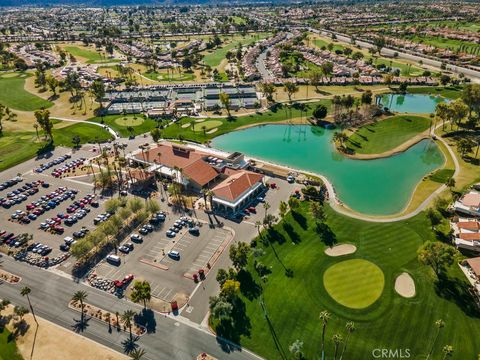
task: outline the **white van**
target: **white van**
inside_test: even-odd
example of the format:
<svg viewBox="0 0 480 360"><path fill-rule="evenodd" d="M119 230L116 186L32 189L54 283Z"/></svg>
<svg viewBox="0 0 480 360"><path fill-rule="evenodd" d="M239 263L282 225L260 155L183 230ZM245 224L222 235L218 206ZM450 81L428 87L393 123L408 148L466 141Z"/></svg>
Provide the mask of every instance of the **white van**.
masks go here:
<svg viewBox="0 0 480 360"><path fill-rule="evenodd" d="M121 264L121 258L119 256L110 254L106 257L106 261L111 264L118 266Z"/></svg>

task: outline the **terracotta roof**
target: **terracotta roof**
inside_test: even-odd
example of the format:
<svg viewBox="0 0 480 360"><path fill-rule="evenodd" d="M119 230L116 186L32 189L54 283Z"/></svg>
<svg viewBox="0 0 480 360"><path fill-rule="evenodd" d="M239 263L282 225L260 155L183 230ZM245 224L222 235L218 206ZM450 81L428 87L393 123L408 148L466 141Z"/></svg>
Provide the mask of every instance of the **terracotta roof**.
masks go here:
<svg viewBox="0 0 480 360"><path fill-rule="evenodd" d="M459 236L460 239L468 241L480 241L480 233L460 233Z"/></svg>
<svg viewBox="0 0 480 360"><path fill-rule="evenodd" d="M137 159L147 161L154 163L155 162L172 168L176 167L183 168L207 155L206 153L199 152L194 149L179 145L175 145L166 143L164 144L160 144L156 147L144 152L145 156L140 151L136 156Z"/></svg>
<svg viewBox="0 0 480 360"><path fill-rule="evenodd" d="M460 229L464 229L474 231L479 231L480 229L480 222L474 221L466 221L462 222L458 222L457 227Z"/></svg>
<svg viewBox="0 0 480 360"><path fill-rule="evenodd" d="M472 192L467 194L461 199L462 204L466 206L472 206L476 207L480 206L480 193L476 193Z"/></svg>
<svg viewBox="0 0 480 360"><path fill-rule="evenodd" d="M220 198L225 199L229 201L234 201L250 188L263 179L263 175L247 171L242 170L234 173L215 187L212 190L215 195Z"/></svg>
<svg viewBox="0 0 480 360"><path fill-rule="evenodd" d="M187 177L197 183L198 185L203 186L215 179L218 175L217 171L211 166L201 159L194 162L183 168L183 175Z"/></svg>
<svg viewBox="0 0 480 360"><path fill-rule="evenodd" d="M466 261L477 276L480 276L480 257L476 257L476 258L467 259Z"/></svg>
<svg viewBox="0 0 480 360"><path fill-rule="evenodd" d="M184 176L190 179L201 186L203 186L217 177L218 175L217 171L202 159L208 155L208 154L186 146L179 145L168 143L162 143L156 147L145 152L145 160L154 163L163 165L173 169L174 167L181 169ZM136 155L136 159L144 160L144 156L141 152Z"/></svg>

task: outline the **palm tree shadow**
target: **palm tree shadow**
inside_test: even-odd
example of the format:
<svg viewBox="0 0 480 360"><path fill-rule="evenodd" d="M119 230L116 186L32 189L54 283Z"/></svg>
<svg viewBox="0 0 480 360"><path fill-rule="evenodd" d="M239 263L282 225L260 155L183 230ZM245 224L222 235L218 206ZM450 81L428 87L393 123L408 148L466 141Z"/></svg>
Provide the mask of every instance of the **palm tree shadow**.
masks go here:
<svg viewBox="0 0 480 360"><path fill-rule="evenodd" d="M32 343L32 347L30 357L31 360L33 357L33 355L35 347L37 337L38 329L39 325L37 325L35 331L34 338Z"/></svg>
<svg viewBox="0 0 480 360"><path fill-rule="evenodd" d="M76 322L74 323L76 324L72 325L73 330L77 333L85 331L89 325L88 323L91 318L90 316L89 318L83 317L84 318L79 320L77 319L72 319Z"/></svg>
<svg viewBox="0 0 480 360"><path fill-rule="evenodd" d="M139 339L138 335L134 337L130 336L128 338L123 341L122 342L123 349L124 353L129 354L133 351L139 347L140 346L136 343Z"/></svg>

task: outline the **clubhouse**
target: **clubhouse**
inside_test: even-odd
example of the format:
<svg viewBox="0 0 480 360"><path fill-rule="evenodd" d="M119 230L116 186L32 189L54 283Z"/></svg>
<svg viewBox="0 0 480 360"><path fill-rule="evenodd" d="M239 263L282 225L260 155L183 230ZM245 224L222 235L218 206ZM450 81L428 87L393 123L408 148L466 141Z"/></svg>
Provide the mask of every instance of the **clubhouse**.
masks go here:
<svg viewBox="0 0 480 360"><path fill-rule="evenodd" d="M181 184L184 188L198 194L207 190L211 191L211 202L215 211L228 215L232 215L244 209L265 189L263 175L247 170L249 163L244 159L244 155L237 152L230 154L201 149L192 146L175 144L167 141L162 142L137 150L127 156L130 161L145 168L145 171Z"/></svg>

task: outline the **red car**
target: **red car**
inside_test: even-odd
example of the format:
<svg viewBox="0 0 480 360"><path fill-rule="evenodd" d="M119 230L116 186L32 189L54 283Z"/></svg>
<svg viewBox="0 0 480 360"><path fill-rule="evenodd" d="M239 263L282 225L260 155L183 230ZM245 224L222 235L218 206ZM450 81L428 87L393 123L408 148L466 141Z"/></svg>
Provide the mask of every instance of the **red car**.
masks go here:
<svg viewBox="0 0 480 360"><path fill-rule="evenodd" d="M29 205L26 205L26 209L29 210L31 210L35 208L35 205L31 204L27 204Z"/></svg>
<svg viewBox="0 0 480 360"><path fill-rule="evenodd" d="M248 207L247 210L251 213L256 213L256 208L252 206L250 207Z"/></svg>

